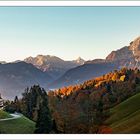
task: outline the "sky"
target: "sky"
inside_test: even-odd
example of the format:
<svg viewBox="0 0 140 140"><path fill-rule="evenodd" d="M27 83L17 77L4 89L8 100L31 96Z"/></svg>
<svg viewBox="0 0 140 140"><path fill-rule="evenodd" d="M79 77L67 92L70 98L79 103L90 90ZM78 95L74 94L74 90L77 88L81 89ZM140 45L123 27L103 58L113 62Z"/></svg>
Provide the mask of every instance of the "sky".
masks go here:
<svg viewBox="0 0 140 140"><path fill-rule="evenodd" d="M86 60L92 60L98 58L105 58L111 51L116 50L125 46L129 45L130 42L140 35L140 7L0 7L0 61L6 61L8 62L18 60L22 60L27 57L31 56L35 56L39 54L48 55L54 55L59 57L65 60L73 60L80 56L81 57Z"/></svg>

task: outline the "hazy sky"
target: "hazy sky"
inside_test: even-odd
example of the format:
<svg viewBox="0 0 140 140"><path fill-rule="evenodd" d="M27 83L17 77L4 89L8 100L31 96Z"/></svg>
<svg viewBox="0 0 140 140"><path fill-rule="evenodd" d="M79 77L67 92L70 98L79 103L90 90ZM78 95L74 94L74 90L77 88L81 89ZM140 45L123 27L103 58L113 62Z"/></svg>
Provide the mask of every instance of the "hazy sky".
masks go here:
<svg viewBox="0 0 140 140"><path fill-rule="evenodd" d="M85 59L105 58L112 50L115 50L127 45L135 38L140 35L140 7L0 7L0 60L11 61L19 59L23 59L29 56L36 56L37 54L54 55L62 58L66 60L70 60L75 59L79 56Z"/></svg>

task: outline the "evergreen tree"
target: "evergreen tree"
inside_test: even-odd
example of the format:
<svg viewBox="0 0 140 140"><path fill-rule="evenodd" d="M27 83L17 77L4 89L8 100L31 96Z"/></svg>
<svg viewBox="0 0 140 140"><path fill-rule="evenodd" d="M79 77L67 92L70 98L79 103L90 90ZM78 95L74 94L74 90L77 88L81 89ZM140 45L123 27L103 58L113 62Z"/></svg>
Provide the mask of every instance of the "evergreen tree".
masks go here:
<svg viewBox="0 0 140 140"><path fill-rule="evenodd" d="M17 95L16 97L15 95L14 103L15 111L17 112L21 112L20 107L20 102Z"/></svg>
<svg viewBox="0 0 140 140"><path fill-rule="evenodd" d="M44 94L41 102L39 106L38 114L38 118L36 124L36 128L35 133L43 134L48 133L50 133L52 130L52 121L50 111L48 107L48 100L47 93L45 96Z"/></svg>

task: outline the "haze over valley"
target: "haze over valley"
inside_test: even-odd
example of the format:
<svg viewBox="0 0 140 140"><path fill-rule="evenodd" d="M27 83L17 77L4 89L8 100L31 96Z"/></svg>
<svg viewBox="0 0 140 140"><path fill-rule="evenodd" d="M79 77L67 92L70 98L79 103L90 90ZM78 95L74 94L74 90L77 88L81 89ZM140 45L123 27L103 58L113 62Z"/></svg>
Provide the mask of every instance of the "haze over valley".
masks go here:
<svg viewBox="0 0 140 140"><path fill-rule="evenodd" d="M71 85L80 84L87 80L103 75L116 69L120 69L124 67L135 69L133 68L140 68L140 61L139 57L140 45L140 37L137 37L137 38L129 42L131 43L127 46L123 47L120 49L114 51L114 50L105 58L107 59L97 59L86 61L83 59L79 57L76 60L66 61L56 56L46 55L38 55L35 57L30 57L26 58L22 61L15 61L10 63L2 62L1 61L0 68L0 78L2 79L0 82L0 87L4 97L10 99L14 98L17 94L19 97L26 87L29 87L35 84L38 84L47 90L51 89L55 89Z"/></svg>

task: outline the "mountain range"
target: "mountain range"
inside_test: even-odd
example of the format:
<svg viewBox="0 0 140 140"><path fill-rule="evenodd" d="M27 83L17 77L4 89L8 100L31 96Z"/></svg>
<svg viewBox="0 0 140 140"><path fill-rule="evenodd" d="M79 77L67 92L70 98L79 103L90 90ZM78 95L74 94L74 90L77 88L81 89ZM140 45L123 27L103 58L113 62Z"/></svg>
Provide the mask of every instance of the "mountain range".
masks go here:
<svg viewBox="0 0 140 140"><path fill-rule="evenodd" d="M77 84L79 84L87 80L100 76L116 69L119 69L123 67L134 68L140 68L140 37L138 37L127 46L123 47L122 48L115 51L113 51L104 59L95 59L90 61L86 61L79 57L78 59L71 61L65 61L60 58L55 56L45 55L38 55L35 57L30 57L26 58L22 61L18 60L14 62L8 63L1 61L0 64L0 91L4 97L9 98L14 98L15 95L20 95L27 86L30 86L34 84L40 84L42 87L50 89L59 88L65 86Z"/></svg>
<svg viewBox="0 0 140 140"><path fill-rule="evenodd" d="M28 87L29 87L35 84L38 84L45 88L47 91L47 85L53 81L58 77L59 77L69 69L73 68L77 66L82 65L85 61L79 57L77 60L69 61L65 61L57 57L48 55L47 56L39 55L36 57L31 57L27 58L23 61L18 60L10 63L7 63L3 61L0 62L0 93L2 93L3 97L6 98L11 99L15 97L17 95L21 95L21 94L27 86Z"/></svg>
<svg viewBox="0 0 140 140"><path fill-rule="evenodd" d="M36 67L44 72L46 72L54 78L52 79L56 79L63 75L66 71L70 69L84 64L85 60L81 59L83 58L78 57L78 59L71 61L65 61L59 58L59 57L47 55L38 55L35 57L29 57L24 60L26 63L30 63L34 65Z"/></svg>
<svg viewBox="0 0 140 140"><path fill-rule="evenodd" d="M107 59L96 59L91 61L87 61L82 65L78 67L71 69L68 71L61 77L55 81L53 81L50 85L51 88L59 88L63 86L65 86L77 84L81 83L86 80L103 75L103 74L107 73L116 69L119 69L123 67L126 67L134 69L135 68L139 68L140 70L140 36L133 41L131 42L129 46L126 46L118 50L114 51L111 52L106 58Z"/></svg>

